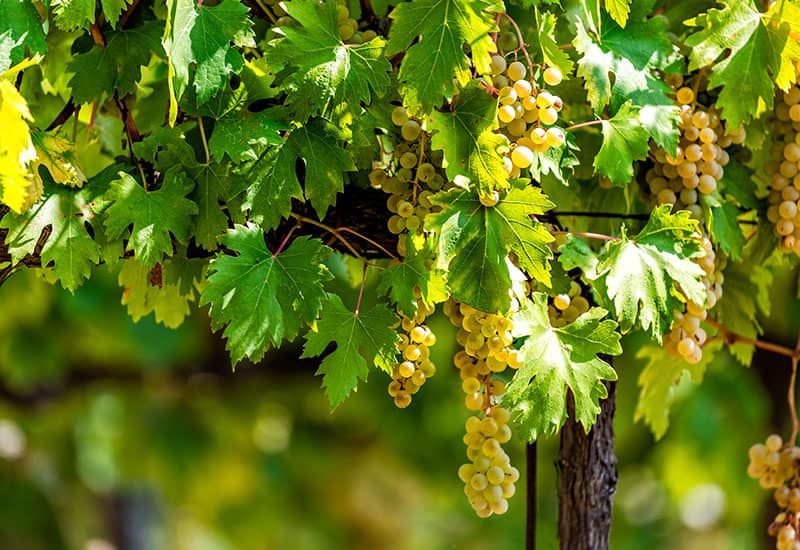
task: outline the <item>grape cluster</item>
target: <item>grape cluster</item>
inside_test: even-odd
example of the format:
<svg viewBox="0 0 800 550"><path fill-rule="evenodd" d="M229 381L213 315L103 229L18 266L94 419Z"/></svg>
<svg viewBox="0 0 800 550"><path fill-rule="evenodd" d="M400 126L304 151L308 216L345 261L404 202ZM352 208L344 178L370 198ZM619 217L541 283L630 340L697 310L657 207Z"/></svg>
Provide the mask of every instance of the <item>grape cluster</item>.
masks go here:
<svg viewBox="0 0 800 550"><path fill-rule="evenodd" d="M775 501L780 510L768 530L769 535L777 538L776 546L777 550L800 550L800 527L797 523L800 519L800 447L785 444L779 435L771 434L764 444L754 444L748 451L750 462L747 469L748 474L758 480L763 489L775 489L774 496Z"/></svg>
<svg viewBox="0 0 800 550"><path fill-rule="evenodd" d="M419 299L417 314L413 319L402 315L400 325L403 331L400 335L400 341L397 346L403 360L393 366L392 375L392 380L388 388L389 395L393 397L395 405L399 408L405 408L409 406L412 400L412 395L416 394L427 379L435 374L436 369L430 358L429 348L436 343L436 336L424 323L427 317L434 312L434 306L429 306Z"/></svg>
<svg viewBox="0 0 800 550"><path fill-rule="evenodd" d="M469 417L466 422L466 434L463 439L467 447L467 455L470 461L459 468L458 476L465 484L465 492L471 505L479 517L487 517L493 514L503 514L509 509L508 499L515 494L515 482L519 479L520 473L515 467L511 466L508 454L502 449L502 445L510 440L512 434L508 424L511 414L508 409L495 406L483 417L477 415Z"/></svg>
<svg viewBox="0 0 800 550"><path fill-rule="evenodd" d="M714 193L730 159L726 148L733 144L741 144L745 138L744 128L730 129L720 118L718 111L712 107L706 108L697 104L694 90L687 86L677 89L676 96L680 109L679 129L681 134L677 150L673 155L655 146L652 152L656 162L647 172L645 178L656 204L673 204L675 210L689 210L695 219L702 220L702 211L699 201L700 196Z"/></svg>
<svg viewBox="0 0 800 550"><path fill-rule="evenodd" d="M340 38L344 43L351 44L359 44L368 42L378 35L374 30L359 30L359 22L352 18L346 0L337 0L338 29Z"/></svg>
<svg viewBox="0 0 800 550"><path fill-rule="evenodd" d="M800 86L794 84L786 93L778 92L774 114L774 118L770 123L773 137L770 160L765 167L766 174L770 177L769 188L767 218L774 226L774 232L780 240L780 248L785 252L800 255Z"/></svg>
<svg viewBox="0 0 800 550"><path fill-rule="evenodd" d="M431 150L429 140L418 120L409 117L405 109L399 106L394 108L391 116L393 123L399 128L400 142L395 146L391 162L387 165L374 169L369 176L372 187L382 189L391 196L387 199L387 208L392 214L388 221L388 228L391 233L400 235L397 247L399 255L405 256L406 248L405 232L421 233L425 216L429 213L439 211L441 208L432 204L430 200L434 193L448 186L442 169L443 159L443 152L439 150Z"/></svg>
<svg viewBox="0 0 800 550"><path fill-rule="evenodd" d="M493 55L491 62L491 84L498 92L499 105L497 113L499 132L508 137L512 144L512 149L504 160L504 167L511 177L518 177L522 169L528 168L534 161L534 153L546 151L550 147L559 147L565 143L565 133L561 128L554 126L558 120L558 115L563 106L562 99L542 87L538 87L533 75L529 75L525 65L517 60L508 64L505 58L499 55ZM542 71L542 79L545 85L556 86L562 81L562 75L558 68L551 67Z"/></svg>
<svg viewBox="0 0 800 550"><path fill-rule="evenodd" d="M697 364L702 358L702 348L707 338L706 332L701 326L702 321L706 319L708 310L714 307L723 294L722 285L724 278L721 267L724 262L722 257L718 259L711 242L704 234L701 241L705 255L693 260L705 271L702 280L706 289L706 302L705 306L688 301L684 311L675 311L671 331L665 341L665 348L670 354L681 357L691 364Z"/></svg>
<svg viewBox="0 0 800 550"><path fill-rule="evenodd" d="M587 299L581 295L581 286L575 281L570 281L570 288L567 293L557 295L551 298L548 307L548 312L551 325L555 328L559 328L574 322L577 318L588 310L590 305Z"/></svg>
<svg viewBox="0 0 800 550"><path fill-rule="evenodd" d="M424 218L427 214L442 209L431 203L430 198L435 192L445 187L446 182L442 168L443 152L430 150L430 142L419 121L409 117L403 106L396 106L390 115L397 129L392 136L397 142L392 153L391 159L375 168L369 175L371 185L388 193L387 208L391 214L387 223L389 231L398 236L397 251L401 257L406 255L407 234L422 234ZM436 338L432 331L424 324L426 318L434 312L434 306L423 302L419 288L413 290L419 307L413 319L401 314L399 350L403 359L394 366L388 390L397 407L404 408L411 404L412 397L427 378L433 376L436 368L429 358L429 347L435 344Z"/></svg>
<svg viewBox="0 0 800 550"><path fill-rule="evenodd" d="M451 299L445 303L444 311L455 326L459 327L457 341L463 349L455 353L454 364L459 369L467 408L477 413L467 421L464 441L467 445L467 456L473 463L463 465L459 471L459 476L465 483L465 491L471 504L479 516L486 517L494 513L503 514L508 508L507 498L513 495L515 482L519 475L518 471L510 466L508 456L500 446L511 438L511 432L508 423L510 413L500 405L506 386L505 382L496 376L507 368L518 369L523 365L518 351L513 348L512 323L507 316L485 313ZM516 301L512 301L512 313L516 308Z"/></svg>

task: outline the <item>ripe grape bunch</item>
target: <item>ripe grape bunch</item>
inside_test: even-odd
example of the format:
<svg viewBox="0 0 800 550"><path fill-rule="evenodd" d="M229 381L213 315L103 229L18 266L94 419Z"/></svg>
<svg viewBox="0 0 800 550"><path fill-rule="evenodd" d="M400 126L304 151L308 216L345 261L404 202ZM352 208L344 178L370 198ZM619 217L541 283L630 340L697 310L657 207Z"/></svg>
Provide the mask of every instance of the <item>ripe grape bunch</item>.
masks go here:
<svg viewBox="0 0 800 550"><path fill-rule="evenodd" d="M551 325L555 328L559 328L574 322L579 316L588 311L590 306L589 302L585 297L581 295L582 287L575 281L571 281L569 291L564 294L559 294L551 298L548 308L548 312Z"/></svg>
<svg viewBox="0 0 800 550"><path fill-rule="evenodd" d="M770 177L769 188L767 218L774 226L774 232L780 240L780 249L786 253L800 254L800 87L796 83L785 93L778 91L773 119L770 123L773 138L770 160L765 167L766 174Z"/></svg>
<svg viewBox="0 0 800 550"><path fill-rule="evenodd" d="M505 382L497 376L507 368L518 369L523 365L518 351L512 347L513 339L511 331L512 323L508 317L481 312L471 307L449 299L444 309L453 324L458 327L457 341L463 348L454 356L454 364L459 369L467 408L477 413L467 421L464 441L467 446L467 457L471 462L459 468L459 476L465 484L465 492L473 508L480 517L506 513L508 506L507 499L514 494L514 482L519 478L519 472L510 466L509 457L500 446L510 440L511 431L508 425L511 413L500 406L505 389ZM512 300L512 313L516 309Z"/></svg>
<svg viewBox="0 0 800 550"><path fill-rule="evenodd" d="M397 250L400 256L405 256L409 234L421 234L425 215L441 209L430 202L430 197L446 185L442 170L443 152L430 150L430 142L420 122L410 117L401 105L392 111L392 121L397 126L393 136L397 142L390 160L375 168L369 175L371 185L388 193L387 208L392 214L388 221L388 230L398 236ZM400 313L401 320L399 326L402 330L398 347L403 359L392 368L392 380L387 390L399 408L408 407L422 384L435 373L435 367L429 357L429 347L435 344L436 338L432 331L424 324L427 317L434 312L434 307L423 302L418 288L414 288L418 308L415 316L410 318Z"/></svg>
<svg viewBox="0 0 800 550"><path fill-rule="evenodd" d="M714 107L707 108L699 104L694 89L684 85L677 90L676 99L680 109L680 138L677 150L672 154L654 146L652 153L655 163L647 172L645 178L656 204L672 204L675 210L688 210L694 219L702 220L702 208L699 202L701 195L709 195L715 192L730 158L726 149L732 144L741 144L745 138L744 128L731 129L720 118L718 111Z"/></svg>
<svg viewBox="0 0 800 550"><path fill-rule="evenodd" d="M798 470L800 466L800 447L784 443L779 435L771 434L764 444L754 444L749 450L750 463L747 470L749 475L758 480L763 489L775 489L774 498L780 511L768 528L769 535L777 538L776 545L777 550L800 550L800 482L800 476Z"/></svg>
<svg viewBox="0 0 800 550"><path fill-rule="evenodd" d="M683 311L674 311L674 320L669 334L664 343L666 350L671 354L683 358L691 364L697 364L702 358L702 348L706 341L707 335L701 324L707 317L708 311L714 307L723 294L722 285L724 278L722 270L724 266L724 258L716 255L711 242L707 236L703 234L701 242L705 255L693 260L705 271L702 278L706 291L706 306L688 300Z"/></svg>
<svg viewBox="0 0 800 550"><path fill-rule="evenodd" d="M524 65L519 61L514 61L508 64L505 58L499 55L493 55L491 63L491 84L498 92L499 105L497 113L499 132L508 137L512 144L512 149L504 159L504 167L510 176L518 177L523 169L530 167L534 160L534 153L544 152L550 147L561 147L565 141L565 132L555 125L563 105L561 98L547 91L543 85L556 86L561 82L563 77L559 69L554 67L547 68L542 73L543 86L539 87Z"/></svg>

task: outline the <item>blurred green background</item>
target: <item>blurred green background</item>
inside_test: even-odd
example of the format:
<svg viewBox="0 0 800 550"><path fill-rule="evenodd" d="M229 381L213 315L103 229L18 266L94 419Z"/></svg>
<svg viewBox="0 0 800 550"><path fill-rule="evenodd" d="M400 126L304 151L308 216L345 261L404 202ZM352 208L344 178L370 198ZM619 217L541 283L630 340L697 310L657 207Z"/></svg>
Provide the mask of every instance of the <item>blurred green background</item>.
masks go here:
<svg viewBox="0 0 800 550"><path fill-rule="evenodd" d="M518 549L524 546L524 477L507 516L477 519L467 502L455 470L466 460L461 436L466 416L458 376L450 361L455 343L450 324L439 315L430 323L440 338L433 351L439 369L407 410L397 410L385 391L389 378L377 370L342 407L331 413L316 376L316 362L298 360L297 346L276 351L260 365L242 365L233 373L219 335L211 335L205 310L196 311L179 330L164 329L148 317L134 324L124 312L114 274L100 268L91 282L72 295L44 282L35 272L19 272L0 288L0 548L7 550L74 549L86 550L373 549ZM615 361L619 376L616 422L619 480L612 531L612 549L749 549L769 547L765 534L771 497L746 476L747 448L774 430L785 430L788 360L758 353L755 368L747 369L727 360L717 361L699 387L685 379L677 388L668 434L657 444L644 426L632 423L640 364L627 356ZM556 548L558 439L539 442L537 547ZM790 343L798 326L798 301L789 299L775 304L769 338ZM788 271L776 280L776 296L794 296L796 275ZM524 446L514 441L509 450L514 464L524 466ZM636 336L626 344L635 350Z"/></svg>

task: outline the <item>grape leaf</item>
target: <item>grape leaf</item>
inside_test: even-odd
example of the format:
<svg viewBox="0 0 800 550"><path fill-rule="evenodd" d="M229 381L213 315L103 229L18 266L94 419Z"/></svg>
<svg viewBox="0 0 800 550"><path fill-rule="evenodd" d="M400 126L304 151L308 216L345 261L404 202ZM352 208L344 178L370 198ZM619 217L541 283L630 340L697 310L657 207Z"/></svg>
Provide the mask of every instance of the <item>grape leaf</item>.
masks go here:
<svg viewBox="0 0 800 550"><path fill-rule="evenodd" d="M86 178L75 156L74 144L64 139L41 132L34 132L31 137L38 156L32 166L33 177L40 180L39 171L40 166L46 167L54 182L72 187L80 187L86 182ZM39 187L43 186L40 181Z"/></svg>
<svg viewBox="0 0 800 550"><path fill-rule="evenodd" d="M490 55L496 48L489 34L495 30L493 14L505 11L502 2L495 0L416 0L412 2L401 2L389 15L392 20L386 52L388 58L404 51L398 77L403 89L404 102L412 112L421 111L427 112L441 103L443 97L454 95L454 79L463 87L471 79L470 58L464 51L464 46L469 44L472 54L471 58L479 74L489 74Z"/></svg>
<svg viewBox="0 0 800 550"><path fill-rule="evenodd" d="M711 205L708 209L708 218L709 233L712 240L726 256L733 260L738 260L741 256L742 250L746 241L738 222L737 219L741 213L737 207L729 202L722 202L721 204Z"/></svg>
<svg viewBox="0 0 800 550"><path fill-rule="evenodd" d="M345 103L351 110L360 111L361 103L370 104L373 93L380 96L386 92L390 83L388 73L392 67L383 54L385 43L383 38L377 37L364 44L343 44L339 37L337 13L337 3L333 0L320 3L314 0L293 0L285 4L286 11L300 25L281 27L279 31L285 37L276 41L266 53L268 62L275 65L290 65L289 76L285 84L290 92L288 102L299 119L303 121L314 115L324 116L334 108Z"/></svg>
<svg viewBox="0 0 800 550"><path fill-rule="evenodd" d="M761 13L750 0L739 1L721 0L724 7L720 9L715 8L686 22L689 26L702 27L686 39L686 43L691 49L689 71L712 65L708 88L722 87L715 103L722 109L722 115L732 127L737 127L773 107L774 92L773 79L778 80L784 89L796 79L791 68L791 59L796 58L800 49L788 35L790 28L777 5L772 9L768 17Z"/></svg>
<svg viewBox="0 0 800 550"><path fill-rule="evenodd" d="M169 76L168 81L170 97L170 123L174 125L177 115L177 105L190 81L190 68L194 63L194 86L197 93L197 104L202 105L222 89L229 75L240 71L243 67L242 55L230 44L241 44L249 38L251 22L248 16L248 8L236 0L225 0L214 6L199 5L192 0L167 0L168 13L162 43L168 59Z"/></svg>
<svg viewBox="0 0 800 550"><path fill-rule="evenodd" d="M29 177L28 164L36 158L36 151L32 142L29 124L33 119L24 98L16 89L13 83L3 77L12 71L0 74L0 126L3 132L3 138L0 142L0 188L2 188L1 201L10 207L12 211L19 213L23 211L39 198L41 191L36 188Z"/></svg>
<svg viewBox="0 0 800 550"><path fill-rule="evenodd" d="M173 272L179 270L178 262L189 263L187 259L174 257L152 267L146 266L135 258L129 258L123 261L118 277L118 283L124 289L121 302L126 306L128 313L135 323L152 312L157 322L174 329L180 326L191 311L190 304L197 296L191 283L196 279L190 280L188 285L183 285L175 279Z"/></svg>
<svg viewBox="0 0 800 550"><path fill-rule="evenodd" d="M566 144L560 147L548 147L544 152L534 152L533 161L529 169L530 173L534 180L541 182L549 173L561 183L566 184L575 167L581 164L574 153L577 149L572 133L566 133Z"/></svg>
<svg viewBox="0 0 800 550"><path fill-rule="evenodd" d="M641 121L639 108L627 103L621 107L611 119L602 121L603 143L594 160L595 171L607 175L611 181L618 185L627 185L633 177L633 169L634 161L641 160L647 157L648 149L648 134Z"/></svg>
<svg viewBox="0 0 800 550"><path fill-rule="evenodd" d="M675 51L666 34L667 24L663 17L654 17L647 19L633 20L623 29L612 21L604 21L602 34L599 40L594 39L577 21L575 47L582 55L578 62L578 76L584 77L587 96L596 113L600 113L609 104L613 114L630 101L635 106L641 107L640 122L642 126L658 145L667 150L674 150L678 142L678 110L668 96L672 91L655 71L664 69Z"/></svg>
<svg viewBox="0 0 800 550"><path fill-rule="evenodd" d="M51 5L51 9L55 17L55 23L60 30L70 31L86 27L95 21L95 8L96 4L95 0L52 0Z"/></svg>
<svg viewBox="0 0 800 550"><path fill-rule="evenodd" d="M227 169L224 165L214 163L207 165L198 163L186 168L195 182L194 190L189 197L197 204L198 215L195 221L195 229L193 235L196 243L207 250L214 250L219 236L223 234L228 227L228 218L223 211L219 202L228 198L230 184Z"/></svg>
<svg viewBox="0 0 800 550"><path fill-rule="evenodd" d="M397 317L384 305L378 304L366 312L348 310L337 295L330 294L322 309L316 327L307 333L302 358L317 357L323 353L331 342L336 342L336 349L323 359L317 373L323 375L323 385L332 408L336 408L357 387L359 378L366 381L371 363L389 373L394 364L397 351L396 347L397 333L390 327L397 322Z"/></svg>
<svg viewBox="0 0 800 550"><path fill-rule="evenodd" d="M611 17L621 28L625 28L630 12L630 5L632 0L605 0L605 7Z"/></svg>
<svg viewBox="0 0 800 550"><path fill-rule="evenodd" d="M555 14L550 12L537 12L538 28L538 39L543 58L547 65L556 67L560 69L565 79L568 79L573 70L574 65L568 54L560 47L555 37L557 18Z"/></svg>
<svg viewBox="0 0 800 550"><path fill-rule="evenodd" d="M173 252L171 236L184 245L188 240L192 223L192 216L198 212L197 205L185 196L195 187L180 168L173 168L165 174L160 188L154 191L147 191L129 174L120 172L120 177L111 187L106 195L107 199L113 202L106 212L105 226L107 238L118 239L130 225L132 227L126 250L133 250L139 260L147 267L151 267L165 256L171 256Z"/></svg>
<svg viewBox="0 0 800 550"><path fill-rule="evenodd" d="M768 317L771 309L771 290L774 276L770 270L760 265L755 265L751 262L730 262L724 272L724 299L719 301L713 311L715 318L733 332L747 338L756 339L762 334L763 330L758 320L759 316ZM738 342L729 347L733 356L744 366L750 366L755 347L749 344Z"/></svg>
<svg viewBox="0 0 800 550"><path fill-rule="evenodd" d="M10 47L7 56L0 55L0 73L19 63L25 58L27 49L29 56L38 53L43 54L48 50L42 25L42 20L32 1L28 0L0 0L0 40L6 36Z"/></svg>
<svg viewBox="0 0 800 550"><path fill-rule="evenodd" d="M141 26L119 32L110 31L106 33L106 47L95 45L87 52L75 56L66 69L74 75L69 82L73 97L77 103L90 103L105 95L110 95L115 91L124 96L134 91L136 83L141 79L141 68L150 62L152 52L158 54L163 52L159 39L161 28L156 22L150 22Z"/></svg>
<svg viewBox="0 0 800 550"><path fill-rule="evenodd" d="M74 292L90 276L93 266L99 263L101 248L87 229L87 224L91 225L96 216L95 203L98 191L93 187L75 190L55 185L50 181L40 201L24 213L19 215L9 214L0 219L0 227L9 230L5 239L13 262L18 262L27 255L34 254L40 238L45 238L40 251L41 265L46 266L52 265L55 277L65 289Z"/></svg>
<svg viewBox="0 0 800 550"><path fill-rule="evenodd" d="M660 439L666 432L669 422L669 414L674 395L674 389L686 371L695 383L701 383L707 366L714 358L722 346L721 341L711 341L704 348L703 357L699 363L692 364L672 356L662 347L653 345L640 347L636 355L637 359L647 361L639 376L638 383L640 387L640 391L635 413L635 421L643 420L645 424L649 426L656 440Z"/></svg>
<svg viewBox="0 0 800 550"><path fill-rule="evenodd" d="M101 0L101 6L105 15L106 19L110 24L115 29L122 13L133 0Z"/></svg>
<svg viewBox="0 0 800 550"><path fill-rule="evenodd" d="M692 237L698 229L697 222L691 219L688 210L670 214L671 205L663 205L654 209L646 226L632 240L624 234L619 241L609 243L600 255L597 271L598 277L605 286L610 308L614 312L623 333L633 329L637 321L650 336L660 342L661 336L669 327L673 318L673 311L682 309L682 304L675 295L676 284L687 299L699 304L705 303L706 290L700 279L704 272L691 258L702 255L702 248L697 239Z"/></svg>
<svg viewBox="0 0 800 550"><path fill-rule="evenodd" d="M423 301L428 304L432 304L445 301L448 297L446 289L445 272L433 266L435 255L434 240L415 235L409 233L406 239L406 254L403 260L392 264L380 273L380 278L377 289L379 293L388 295L392 303L397 304L399 311L409 318L413 318L417 312L418 302L414 292L416 286L419 290Z"/></svg>
<svg viewBox="0 0 800 550"><path fill-rule="evenodd" d="M493 132L498 126L496 120L497 100L478 85L477 81L473 81L459 94L459 100L450 112L432 112L432 148L444 150L447 178L452 180L459 175L467 177L482 194L489 194L496 189L502 190L508 188L508 176L503 167L503 156L497 149L508 145L508 139Z"/></svg>
<svg viewBox="0 0 800 550"><path fill-rule="evenodd" d="M325 297L322 283L332 277L323 262L331 251L317 239L298 237L277 256L267 249L262 229L254 224L236 226L222 237L221 244L238 254L234 256L218 253L209 268L208 284L201 294L200 306L209 304L212 327L215 331L225 326L224 335L234 366L246 357L253 361L261 360L267 350L285 340L293 340L304 325L314 323Z"/></svg>
<svg viewBox="0 0 800 550"><path fill-rule="evenodd" d="M329 207L335 202L336 194L344 189L343 172L355 170L355 166L349 153L338 145L340 137L339 130L324 119L313 119L305 125L292 131L281 146L268 149L246 172L242 180L247 193L247 206L251 211L251 217L261 223L264 228L269 229L276 227L280 220L291 212L291 199L309 199L321 220ZM297 160L301 158L305 165L304 192L295 169Z"/></svg>
<svg viewBox="0 0 800 550"><path fill-rule="evenodd" d="M608 395L602 380L617 380L617 373L598 354L619 355L622 351L619 342L620 336L616 331L617 324L611 320L602 320L608 312L600 308L592 308L570 324L560 328L553 328L549 322L546 294L534 293L531 300L514 318L514 336L527 338L520 350L525 364L515 373L504 397L508 399L527 440L534 441L541 435L550 435L558 432L567 417L566 402L568 389L573 394L575 406L575 418L588 433L600 411L599 401Z"/></svg>
<svg viewBox="0 0 800 550"><path fill-rule="evenodd" d="M438 232L439 267L448 270L448 285L455 298L480 310L488 312L507 312L510 303L508 292L512 285L512 279L507 260L509 253L513 253L518 265L533 278L549 286L549 264L552 254L547 244L554 239L542 225L532 220L530 216L542 214L554 206L538 188L517 186L513 188L493 207L486 207L481 204L477 193L457 188L434 196L431 201L444 209L426 218L426 228Z"/></svg>
<svg viewBox="0 0 800 550"><path fill-rule="evenodd" d="M225 154L234 162L241 162L247 160L256 160L258 156L253 146L258 145L263 146L281 144L282 140L278 132L287 129L287 124L283 119L284 114L282 109L274 108L258 112L252 112L245 108L231 110L218 120L208 144L212 156L220 162Z"/></svg>

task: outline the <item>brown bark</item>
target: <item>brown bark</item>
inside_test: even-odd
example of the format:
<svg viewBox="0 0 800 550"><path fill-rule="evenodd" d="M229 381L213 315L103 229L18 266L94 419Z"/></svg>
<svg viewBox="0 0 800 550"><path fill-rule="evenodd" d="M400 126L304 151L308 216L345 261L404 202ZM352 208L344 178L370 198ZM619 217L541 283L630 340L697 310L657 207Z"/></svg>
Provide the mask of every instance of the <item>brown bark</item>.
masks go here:
<svg viewBox="0 0 800 550"><path fill-rule="evenodd" d="M559 468L561 473L559 489L559 527L560 549L565 550L605 550L609 548L609 536L613 498L617 483L616 460L614 449L613 419L615 408L616 382L606 383L609 397L601 402L601 410L596 423L587 435L579 423L574 421L574 407L572 395L568 394L568 409L570 417L561 432Z"/></svg>

